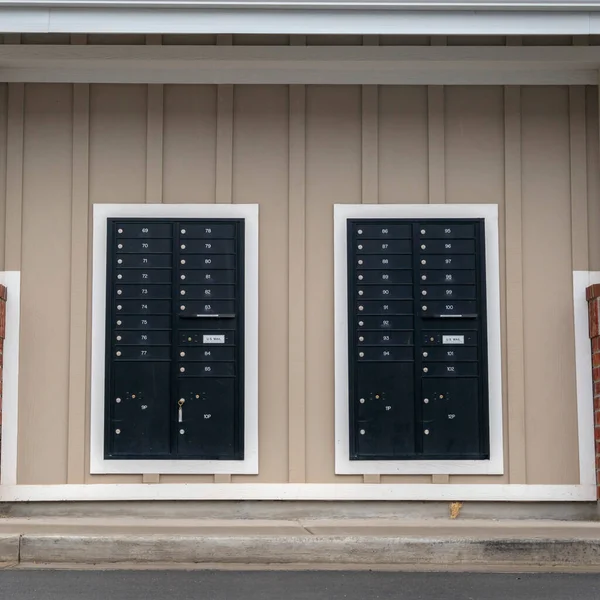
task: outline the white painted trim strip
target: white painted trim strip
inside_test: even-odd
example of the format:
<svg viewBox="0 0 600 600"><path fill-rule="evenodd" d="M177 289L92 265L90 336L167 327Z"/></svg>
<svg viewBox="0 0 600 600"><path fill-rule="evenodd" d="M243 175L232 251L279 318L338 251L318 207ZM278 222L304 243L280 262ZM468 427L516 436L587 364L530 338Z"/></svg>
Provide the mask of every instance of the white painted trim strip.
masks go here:
<svg viewBox="0 0 600 600"><path fill-rule="evenodd" d="M18 395L19 361L20 317L20 272L14 271L0 272L0 284L7 286L6 327L3 355L3 381L2 432L0 478L0 485L4 486L17 485L17 446L18 424Z"/></svg>
<svg viewBox="0 0 600 600"><path fill-rule="evenodd" d="M0 487L0 502L42 501L191 500L264 500L319 501L343 500L352 501L404 501L408 500L431 501L510 501L533 502L558 501L594 501L596 497L596 487L591 485L528 485L474 484L462 485L444 484L245 484L228 483L224 484L117 484L10 486Z"/></svg>
<svg viewBox="0 0 600 600"><path fill-rule="evenodd" d="M111 7L105 8L28 6L24 5L8 6L4 3L0 10L1 29L5 33L80 33L85 34L108 33L171 34L217 34L225 32L236 34L344 34L367 35L389 34L418 35L588 35L600 33L600 17L595 6L583 7L589 11L579 10L520 10L451 10L448 6L441 10L397 10L393 6L364 4L340 5L331 3L324 5L271 5L267 8L249 7L243 3L217 8L181 8L177 9L153 7L127 8Z"/></svg>
<svg viewBox="0 0 600 600"><path fill-rule="evenodd" d="M334 250L335 333L335 474L503 474L503 431L500 308L500 286L498 226L498 206L493 204L363 205L335 204L334 209ZM365 460L355 461L349 459L348 369L347 288L347 219L368 219L405 218L416 219L439 218L485 218L486 275L488 358L490 459L457 461L432 460L396 461Z"/></svg>
<svg viewBox="0 0 600 600"><path fill-rule="evenodd" d="M92 474L147 474L151 473L166 474L258 474L258 205L189 204L181 205L149 204L96 204L94 208L92 336L91 445L91 462L90 469ZM245 438L244 459L239 461L197 460L110 460L104 459L104 432L105 400L104 396L105 368L106 266L107 254L106 247L107 219L112 217L164 218L245 218Z"/></svg>
<svg viewBox="0 0 600 600"><path fill-rule="evenodd" d="M600 272L573 271L574 322L576 363L577 404L580 482L583 485L596 485L593 396L591 342L589 337L588 306L586 298L586 288L590 285L600 282Z"/></svg>

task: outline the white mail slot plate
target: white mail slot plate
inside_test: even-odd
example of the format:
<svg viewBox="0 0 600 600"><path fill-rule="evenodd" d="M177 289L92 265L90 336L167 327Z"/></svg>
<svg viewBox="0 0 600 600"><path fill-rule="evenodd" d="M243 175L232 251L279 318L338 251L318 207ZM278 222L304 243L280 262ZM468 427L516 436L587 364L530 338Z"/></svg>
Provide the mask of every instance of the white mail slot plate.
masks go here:
<svg viewBox="0 0 600 600"><path fill-rule="evenodd" d="M203 343L206 344L224 344L225 342L225 335L203 335Z"/></svg>
<svg viewBox="0 0 600 600"><path fill-rule="evenodd" d="M464 344L464 335L443 335L442 338L442 343L445 345L455 345Z"/></svg>

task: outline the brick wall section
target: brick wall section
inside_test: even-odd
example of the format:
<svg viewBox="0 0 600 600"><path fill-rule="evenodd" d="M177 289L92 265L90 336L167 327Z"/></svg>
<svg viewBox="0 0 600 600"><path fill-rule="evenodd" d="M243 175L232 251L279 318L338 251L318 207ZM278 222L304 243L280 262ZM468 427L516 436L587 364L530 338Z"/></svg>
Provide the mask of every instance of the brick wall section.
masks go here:
<svg viewBox="0 0 600 600"><path fill-rule="evenodd" d="M592 352L592 372L594 405L595 443L596 472L597 492L597 497L600 501L600 284L596 284L586 288L586 296L588 303L589 329L589 335L591 340Z"/></svg>

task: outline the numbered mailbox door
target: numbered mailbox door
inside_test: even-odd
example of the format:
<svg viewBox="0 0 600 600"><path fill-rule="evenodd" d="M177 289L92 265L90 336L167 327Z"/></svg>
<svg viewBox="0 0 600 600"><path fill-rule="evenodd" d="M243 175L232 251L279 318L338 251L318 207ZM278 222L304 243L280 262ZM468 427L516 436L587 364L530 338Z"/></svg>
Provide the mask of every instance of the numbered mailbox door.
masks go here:
<svg viewBox="0 0 600 600"><path fill-rule="evenodd" d="M460 460L489 459L485 268L484 219L415 220L399 219L362 219L347 221L349 424L350 456L351 460L400 460L421 459Z"/></svg>
<svg viewBox="0 0 600 600"><path fill-rule="evenodd" d="M106 314L105 459L243 460L244 456L244 219L109 219L107 238L107 292Z"/></svg>

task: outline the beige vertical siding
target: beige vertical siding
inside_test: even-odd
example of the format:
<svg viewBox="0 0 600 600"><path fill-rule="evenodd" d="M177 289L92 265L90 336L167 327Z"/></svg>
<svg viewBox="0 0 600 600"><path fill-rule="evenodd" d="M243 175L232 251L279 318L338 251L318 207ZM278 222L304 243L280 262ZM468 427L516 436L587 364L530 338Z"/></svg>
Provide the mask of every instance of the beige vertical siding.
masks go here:
<svg viewBox="0 0 600 600"><path fill-rule="evenodd" d="M363 476L334 476L333 209L334 203L491 203L499 205L503 352L505 476L453 476L449 482L577 483L578 473L572 285L572 269L600 269L600 201L597 90L578 88L280 86L9 85L0 87L0 229L6 233L0 248L0 264L22 271L22 308L18 483L140 482L141 476L89 476L89 387L91 206L95 203L260 203L259 476L232 476L236 482L362 482ZM368 481L397 482L432 482L432 476L385 476ZM161 476L161 482L214 481L212 476ZM292 37L293 44L319 44L330 38ZM411 43L416 40L383 38L368 43ZM233 43L257 43L257 39L235 36ZM98 35L93 43L114 43L116 39ZM215 43L209 36L187 43ZM162 43L181 43L181 39L166 36ZM341 40L344 44L361 42L353 37ZM124 43L140 43L135 36Z"/></svg>

